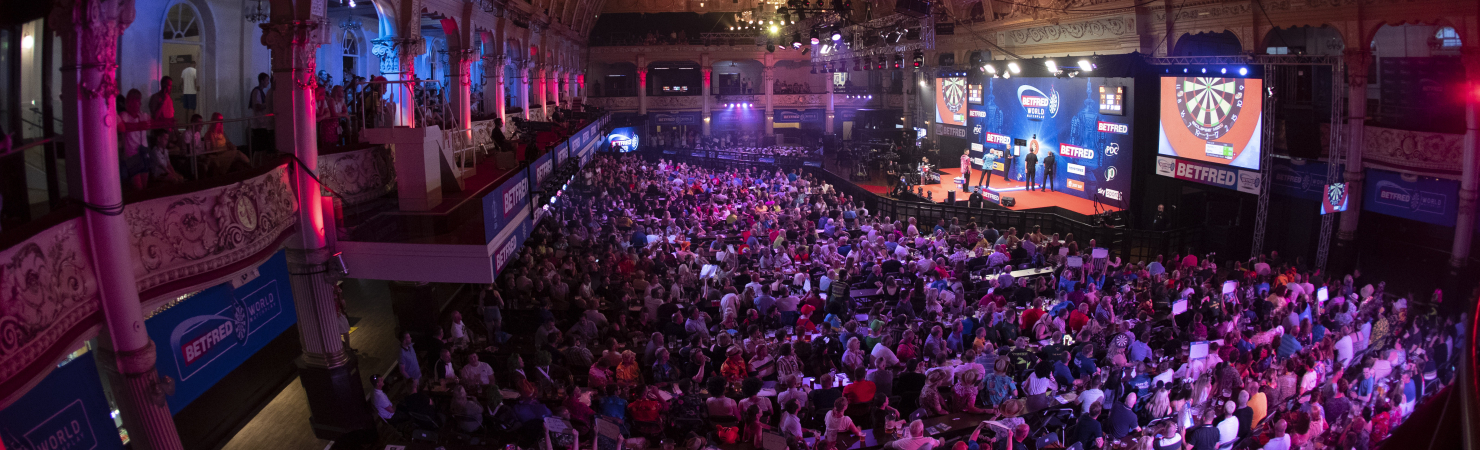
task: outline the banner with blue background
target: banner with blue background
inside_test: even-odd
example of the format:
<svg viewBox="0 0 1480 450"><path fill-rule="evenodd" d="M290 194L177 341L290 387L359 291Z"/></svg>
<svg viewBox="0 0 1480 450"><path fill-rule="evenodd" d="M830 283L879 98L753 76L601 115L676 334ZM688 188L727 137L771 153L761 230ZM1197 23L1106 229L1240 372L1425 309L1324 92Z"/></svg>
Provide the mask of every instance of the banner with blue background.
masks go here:
<svg viewBox="0 0 1480 450"><path fill-rule="evenodd" d="M825 114L825 110L819 109L808 109L804 110L786 109L775 109L774 123L814 123L819 124L824 121Z"/></svg>
<svg viewBox="0 0 1480 450"><path fill-rule="evenodd" d="M1274 193L1312 201L1321 202L1323 198L1325 185L1328 184L1327 177L1328 163L1316 161L1307 161L1302 164L1295 164L1289 160L1281 158L1276 158L1271 170L1272 180L1271 188Z"/></svg>
<svg viewBox="0 0 1480 450"><path fill-rule="evenodd" d="M9 407L0 412L0 448L16 450L114 450L124 448L110 411L110 407L102 387L99 372L92 352L88 352L55 369L42 381Z"/></svg>
<svg viewBox="0 0 1480 450"><path fill-rule="evenodd" d="M482 199L484 217L485 221L485 242L492 242L497 235L512 218L524 209L528 202L529 188L528 172L520 170L515 173Z"/></svg>
<svg viewBox="0 0 1480 450"><path fill-rule="evenodd" d="M1367 169L1362 203L1365 210L1450 227L1455 225L1457 214L1459 183L1453 180L1419 176L1413 181L1405 181L1400 173L1377 169Z"/></svg>
<svg viewBox="0 0 1480 450"><path fill-rule="evenodd" d="M698 112L651 112L651 124L661 126L694 125L698 125L702 123L702 113Z"/></svg>
<svg viewBox="0 0 1480 450"><path fill-rule="evenodd" d="M990 152L1012 158L1011 165L1000 164L996 170L1008 170L1007 177L1020 181L1025 177L1024 158L1031 148L1038 148L1039 167L1036 172L1041 180L1045 172L1042 165L1050 152L1055 154L1056 177L1053 189L1075 196L1122 207L1130 189L1133 142L1129 110L1125 116L1101 115L1096 90L1099 86L1129 84L1120 79L1108 79L1099 77L1077 78L1015 78L989 80L984 89L987 96L981 105L969 105L966 137L971 143L968 150L974 166L979 168L983 152ZM1011 155L1016 139L1026 142L1022 152Z"/></svg>
<svg viewBox="0 0 1480 450"><path fill-rule="evenodd" d="M178 412L279 335L297 322L286 263L285 250L279 250L256 269L257 276L234 288L235 281L223 283L206 289L145 321L148 333L156 345L158 355L156 365L160 375L175 379L175 394L167 399L173 414Z"/></svg>

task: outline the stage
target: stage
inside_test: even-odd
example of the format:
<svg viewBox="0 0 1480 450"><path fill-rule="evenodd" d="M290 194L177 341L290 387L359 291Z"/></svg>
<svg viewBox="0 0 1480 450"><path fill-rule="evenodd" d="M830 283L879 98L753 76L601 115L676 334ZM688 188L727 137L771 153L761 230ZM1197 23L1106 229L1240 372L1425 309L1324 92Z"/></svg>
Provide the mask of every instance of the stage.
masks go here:
<svg viewBox="0 0 1480 450"><path fill-rule="evenodd" d="M1004 197L1012 197L1015 201L1014 206L993 205L1016 211L1056 207L1087 216L1106 211L1118 211L1121 209L1109 205L1101 204L1097 212L1095 202L1062 192L1053 192L1027 191L1025 182L1004 179L1001 175L993 175L989 189ZM964 202L969 198L969 194L960 190L960 186L952 181L961 174L959 168L940 169L944 174L940 175L942 183L912 186L911 191L922 188L930 195L929 199L936 203L945 203L948 192L955 190L957 200ZM875 180L854 183L874 193L887 196L889 189L887 182L878 180L876 175ZM979 171L973 171L971 183L974 185L981 176Z"/></svg>

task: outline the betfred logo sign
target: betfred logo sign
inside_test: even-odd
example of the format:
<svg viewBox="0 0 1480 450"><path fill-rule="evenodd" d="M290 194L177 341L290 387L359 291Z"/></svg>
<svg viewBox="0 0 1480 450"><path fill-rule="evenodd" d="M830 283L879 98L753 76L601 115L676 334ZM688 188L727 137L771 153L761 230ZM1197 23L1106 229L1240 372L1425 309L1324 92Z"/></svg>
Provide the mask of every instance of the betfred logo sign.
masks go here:
<svg viewBox="0 0 1480 450"><path fill-rule="evenodd" d="M1262 178L1259 172L1227 168L1167 157L1158 156L1156 173L1160 175L1236 190L1242 192L1258 194Z"/></svg>
<svg viewBox="0 0 1480 450"><path fill-rule="evenodd" d="M260 330L263 325L283 314L285 307L282 300L278 295L277 280L271 280L267 285L232 301L229 306L212 314L194 316L177 324L171 332L170 343L177 360L178 380L186 381L225 353L246 345L251 336Z"/></svg>
<svg viewBox="0 0 1480 450"><path fill-rule="evenodd" d="M1095 153L1093 150L1067 144L1060 144L1060 155L1062 156L1081 159L1093 159Z"/></svg>
<svg viewBox="0 0 1480 450"><path fill-rule="evenodd" d="M977 117L982 118L986 117L985 111L973 109L969 111L969 116L972 117Z"/></svg>
<svg viewBox="0 0 1480 450"><path fill-rule="evenodd" d="M509 188L503 195L503 214L508 215L514 208L523 206L522 204L528 196L528 179L524 178L514 185Z"/></svg>
<svg viewBox="0 0 1480 450"><path fill-rule="evenodd" d="M987 132L983 134L983 139L986 144L998 144L1006 146L1011 144L1011 140L1008 136Z"/></svg>
<svg viewBox="0 0 1480 450"><path fill-rule="evenodd" d="M1128 134L1129 130L1128 124L1118 123L1113 122L1097 121L1097 127L1099 132L1121 134Z"/></svg>
<svg viewBox="0 0 1480 450"><path fill-rule="evenodd" d="M1077 180L1073 179L1066 179L1066 186L1070 189L1080 191L1084 191L1085 186L1082 181Z"/></svg>

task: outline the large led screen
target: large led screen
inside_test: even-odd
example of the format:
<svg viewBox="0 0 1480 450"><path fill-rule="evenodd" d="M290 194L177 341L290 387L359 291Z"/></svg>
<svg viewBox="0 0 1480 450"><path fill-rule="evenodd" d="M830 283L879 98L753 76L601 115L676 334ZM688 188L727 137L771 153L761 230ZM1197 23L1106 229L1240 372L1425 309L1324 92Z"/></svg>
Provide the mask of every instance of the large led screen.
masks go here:
<svg viewBox="0 0 1480 450"><path fill-rule="evenodd" d="M1260 171L1262 118L1262 79L1207 77L1165 77L1161 79L1160 123L1158 154Z"/></svg>
<svg viewBox="0 0 1480 450"><path fill-rule="evenodd" d="M629 152L636 151L639 146L639 138L636 129L632 127L619 127L614 129L608 137L608 149L623 152Z"/></svg>
<svg viewBox="0 0 1480 450"><path fill-rule="evenodd" d="M966 126L968 88L965 77L944 77L938 79L936 94L936 121L941 124L959 126Z"/></svg>
<svg viewBox="0 0 1480 450"><path fill-rule="evenodd" d="M997 159L993 173L1018 181L1023 181L1025 155L1036 148L1040 166L1036 172L1041 182L1044 175L1047 156L1053 153L1056 176L1053 182L1055 190L1116 208L1126 208L1131 181L1133 126L1126 117L1101 115L1100 88L1105 86L1122 91L1128 99L1131 89L1122 79L1091 78L1027 78L989 79L984 89L985 98L982 106L971 106L970 117L971 156L974 166L981 168L983 153L992 153Z"/></svg>

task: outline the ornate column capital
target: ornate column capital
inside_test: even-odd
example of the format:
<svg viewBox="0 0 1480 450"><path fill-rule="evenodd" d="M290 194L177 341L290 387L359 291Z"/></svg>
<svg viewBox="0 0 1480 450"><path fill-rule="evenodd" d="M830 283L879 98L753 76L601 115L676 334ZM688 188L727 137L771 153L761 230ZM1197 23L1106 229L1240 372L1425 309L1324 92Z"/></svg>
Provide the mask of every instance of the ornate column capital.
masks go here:
<svg viewBox="0 0 1480 450"><path fill-rule="evenodd" d="M382 73L395 74L410 72L409 64L403 65L402 56L418 55L425 52L425 39L419 35L404 37L398 37L394 36L372 40L372 53L380 59Z"/></svg>
<svg viewBox="0 0 1480 450"><path fill-rule="evenodd" d="M316 52L321 43L323 22L315 20L287 20L270 22L259 25L263 31L261 39L262 44L272 50L272 65L274 72L291 72L294 85L299 89L313 89L318 84L315 77L316 67Z"/></svg>
<svg viewBox="0 0 1480 450"><path fill-rule="evenodd" d="M120 37L126 28L135 20L135 8L132 0L54 0L49 16L50 24L63 38L65 42L75 42L75 45L64 45L64 58L70 63L74 63L80 68L96 68L100 70L99 79L91 85L85 81L78 84L79 95L95 98L111 98L117 96L117 50Z"/></svg>
<svg viewBox="0 0 1480 450"><path fill-rule="evenodd" d="M1365 86L1368 72L1370 65L1374 62L1374 58L1370 51L1365 49L1349 49L1343 52L1343 57L1347 66L1348 83L1351 85L1358 85Z"/></svg>

